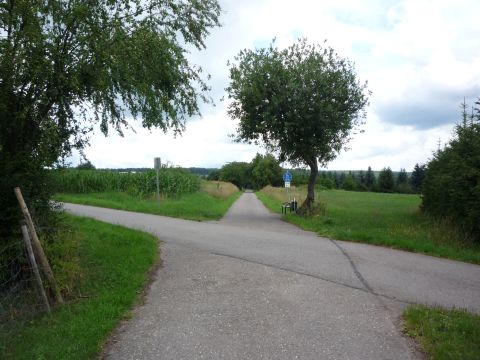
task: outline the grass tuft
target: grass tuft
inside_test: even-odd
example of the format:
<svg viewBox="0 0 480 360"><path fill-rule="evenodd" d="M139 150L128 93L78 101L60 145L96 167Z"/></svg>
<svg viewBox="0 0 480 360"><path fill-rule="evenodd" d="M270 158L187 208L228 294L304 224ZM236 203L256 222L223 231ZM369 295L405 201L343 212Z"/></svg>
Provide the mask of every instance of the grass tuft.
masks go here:
<svg viewBox="0 0 480 360"><path fill-rule="evenodd" d="M407 335L416 339L420 344L425 352L430 355L432 360L449 360L453 359L472 360L480 358L480 316L469 313L463 310L447 310L439 308L430 308L418 305L407 308L404 313L405 324L404 331Z"/></svg>

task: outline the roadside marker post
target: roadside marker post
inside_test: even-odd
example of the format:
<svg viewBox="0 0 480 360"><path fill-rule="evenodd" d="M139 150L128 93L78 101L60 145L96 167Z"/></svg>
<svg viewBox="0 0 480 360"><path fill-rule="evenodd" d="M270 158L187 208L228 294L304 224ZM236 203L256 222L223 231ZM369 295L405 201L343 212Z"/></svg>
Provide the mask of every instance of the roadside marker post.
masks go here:
<svg viewBox="0 0 480 360"><path fill-rule="evenodd" d="M157 195L157 199L158 203L160 203L159 188L159 173L161 166L161 158L159 157L155 157L154 160L154 167L156 171L156 181Z"/></svg>

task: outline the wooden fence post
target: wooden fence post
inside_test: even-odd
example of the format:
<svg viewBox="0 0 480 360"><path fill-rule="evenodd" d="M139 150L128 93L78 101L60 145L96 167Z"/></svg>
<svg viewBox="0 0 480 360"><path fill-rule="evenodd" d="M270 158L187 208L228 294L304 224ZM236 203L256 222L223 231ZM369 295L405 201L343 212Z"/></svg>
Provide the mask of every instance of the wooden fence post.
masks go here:
<svg viewBox="0 0 480 360"><path fill-rule="evenodd" d="M27 206L22 195L20 188L16 187L14 190L16 196L25 219L27 225L33 248L37 256L41 268L46 277L48 283L50 287L53 292L57 303L63 304L63 299L58 288L57 284L47 258L44 252L41 244L38 238L32 219Z"/></svg>
<svg viewBox="0 0 480 360"><path fill-rule="evenodd" d="M46 310L49 314L51 310L45 291L39 271L37 265L33 251L30 238L28 232L27 226L23 222L21 225L21 229L23 237L27 250L27 251L32 268L38 288Z"/></svg>

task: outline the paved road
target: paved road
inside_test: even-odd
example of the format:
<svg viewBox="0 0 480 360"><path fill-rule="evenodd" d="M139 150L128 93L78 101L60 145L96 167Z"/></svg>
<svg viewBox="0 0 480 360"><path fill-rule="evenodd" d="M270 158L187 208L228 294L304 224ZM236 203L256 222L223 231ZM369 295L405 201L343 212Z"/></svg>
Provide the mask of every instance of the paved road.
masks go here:
<svg viewBox="0 0 480 360"><path fill-rule="evenodd" d="M449 307L459 307L480 313L480 266L361 244L329 240L282 222L277 215L269 213L252 193L240 197L221 221L203 223L137 213L66 204L65 208L73 213L152 232L162 240L162 264L149 290L143 305L135 309L132 319L120 327L105 354L108 359L414 359L420 358L411 341L402 335L400 317L403 308L410 303L438 304Z"/></svg>

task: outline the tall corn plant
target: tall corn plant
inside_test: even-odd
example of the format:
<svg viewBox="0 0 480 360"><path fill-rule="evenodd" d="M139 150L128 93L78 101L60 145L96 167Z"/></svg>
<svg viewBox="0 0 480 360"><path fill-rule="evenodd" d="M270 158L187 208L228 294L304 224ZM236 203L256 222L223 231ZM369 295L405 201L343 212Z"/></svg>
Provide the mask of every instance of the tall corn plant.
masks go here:
<svg viewBox="0 0 480 360"><path fill-rule="evenodd" d="M148 171L137 173L124 173L112 171L92 170L70 170L65 170L51 171L52 179L54 186L54 191L62 193L86 193L109 192L125 192L138 197L148 197L152 195L156 192L156 175L155 171ZM196 176L184 170L171 168L161 170L159 175L160 191L164 196L173 197L198 191L200 187L200 179Z"/></svg>

